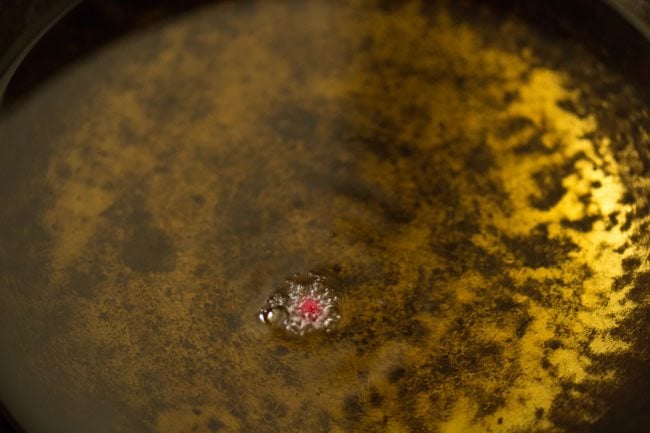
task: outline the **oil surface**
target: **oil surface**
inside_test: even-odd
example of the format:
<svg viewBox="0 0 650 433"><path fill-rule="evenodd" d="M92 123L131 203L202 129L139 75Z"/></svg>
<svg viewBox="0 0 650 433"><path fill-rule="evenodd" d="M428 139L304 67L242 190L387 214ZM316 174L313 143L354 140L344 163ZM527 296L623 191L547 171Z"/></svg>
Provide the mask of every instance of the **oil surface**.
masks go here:
<svg viewBox="0 0 650 433"><path fill-rule="evenodd" d="M619 326L646 301L648 276L645 202L648 185L628 180L629 161L639 160L633 145L650 146L648 108L620 80L579 49L551 45L514 18L496 18L487 10L463 10L440 3L314 2L223 2L118 42L57 77L2 122L5 180L0 190L11 205L2 211L0 338L3 400L29 432L69 431L118 432L491 432L562 431L594 423L609 409L609 397L625 373L621 360L633 350L635 334ZM255 317L265 298L288 276L312 271L327 277L339 298L340 323L333 334L288 338L270 332ZM625 100L626 113L615 110Z"/></svg>

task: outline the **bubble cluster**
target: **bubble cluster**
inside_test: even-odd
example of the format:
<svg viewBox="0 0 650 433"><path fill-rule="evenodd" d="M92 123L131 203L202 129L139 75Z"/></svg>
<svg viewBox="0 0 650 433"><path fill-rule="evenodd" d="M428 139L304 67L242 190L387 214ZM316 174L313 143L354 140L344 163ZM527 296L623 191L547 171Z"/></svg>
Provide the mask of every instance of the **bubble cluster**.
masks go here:
<svg viewBox="0 0 650 433"><path fill-rule="evenodd" d="M292 335L300 336L319 331L330 332L340 318L336 308L337 298L326 285L324 277L310 273L307 277L296 275L292 279L287 279L284 286L276 290L266 301L263 307L259 311L259 319L271 327Z"/></svg>

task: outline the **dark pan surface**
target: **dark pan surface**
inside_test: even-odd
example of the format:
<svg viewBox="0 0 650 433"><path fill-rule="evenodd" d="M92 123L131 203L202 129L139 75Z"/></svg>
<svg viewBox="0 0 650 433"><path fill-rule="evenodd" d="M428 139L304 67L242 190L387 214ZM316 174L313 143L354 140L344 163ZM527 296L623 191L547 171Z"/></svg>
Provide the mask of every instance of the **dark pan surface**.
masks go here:
<svg viewBox="0 0 650 433"><path fill-rule="evenodd" d="M0 294L0 399L26 432L466 432L641 432L649 421L648 211L650 124L647 43L622 24L611 26L620 48L612 52L612 37L597 38L584 20L596 25L611 10L501 2L360 2L235 2L194 4L180 15L178 9L122 9L113 2L88 2L34 49L10 84L0 125ZM341 322L332 334L292 338L272 333L256 319L257 307L287 276L312 271L324 276L340 300ZM91 29L95 39L62 49L62 41L77 40ZM61 55L47 62L48 50Z"/></svg>

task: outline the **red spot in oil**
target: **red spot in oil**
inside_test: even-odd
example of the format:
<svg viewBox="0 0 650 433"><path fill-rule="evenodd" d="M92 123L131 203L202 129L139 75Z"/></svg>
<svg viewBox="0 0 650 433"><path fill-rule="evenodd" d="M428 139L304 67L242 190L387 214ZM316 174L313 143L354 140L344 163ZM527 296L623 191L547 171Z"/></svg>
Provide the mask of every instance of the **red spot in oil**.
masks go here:
<svg viewBox="0 0 650 433"><path fill-rule="evenodd" d="M259 319L271 326L284 331L289 334L300 336L318 331L330 332L340 318L336 306L338 299L325 284L325 278L311 273L306 277L296 274L285 282L284 286L280 287L273 292L259 311ZM277 307L284 313L277 316L273 314Z"/></svg>
<svg viewBox="0 0 650 433"><path fill-rule="evenodd" d="M304 298L299 304L297 309L300 314L304 316L314 316L318 315L322 313L322 308L319 301L315 299L311 298Z"/></svg>

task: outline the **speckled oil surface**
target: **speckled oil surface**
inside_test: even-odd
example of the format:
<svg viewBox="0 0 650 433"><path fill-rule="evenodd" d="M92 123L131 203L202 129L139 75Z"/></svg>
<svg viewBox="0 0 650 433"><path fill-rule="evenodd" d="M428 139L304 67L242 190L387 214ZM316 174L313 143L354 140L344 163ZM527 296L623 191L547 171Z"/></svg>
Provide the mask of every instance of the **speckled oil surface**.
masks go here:
<svg viewBox="0 0 650 433"><path fill-rule="evenodd" d="M57 77L2 121L4 180L0 189L9 206L2 210L0 335L2 378L1 398L30 432L495 432L562 431L596 422L608 410L611 396L625 377L624 359L635 350L636 330L619 326L647 304L646 180L628 175L642 161L634 148L650 145L648 107L634 92L585 53L549 44L514 18L498 19L479 9L470 18L442 4L313 1L220 3L119 41ZM287 276L311 271L326 275L338 297L341 320L335 333L294 339L271 334L256 318L257 308Z"/></svg>

